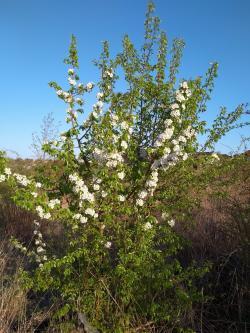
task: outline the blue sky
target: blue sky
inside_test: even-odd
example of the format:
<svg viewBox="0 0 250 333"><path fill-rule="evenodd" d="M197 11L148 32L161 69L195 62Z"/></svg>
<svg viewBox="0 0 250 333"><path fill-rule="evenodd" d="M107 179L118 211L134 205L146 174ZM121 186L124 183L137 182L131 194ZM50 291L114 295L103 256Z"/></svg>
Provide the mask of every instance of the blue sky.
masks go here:
<svg viewBox="0 0 250 333"><path fill-rule="evenodd" d="M1 44L0 61L1 65L0 102L0 149L16 151L23 157L30 157L32 153L29 147L32 140L32 132L38 131L44 116L52 111L56 120L63 122L65 118L65 106L58 100L53 91L48 85L49 81L53 80L63 85L66 81L66 67L62 61L67 54L70 36L73 32L77 37L80 60L80 75L83 82L95 81L99 75L91 61L99 56L102 40L109 40L113 55L121 49L121 39L126 32L138 47L142 44L144 15L146 10L147 0L29 0L0 0L0 36ZM169 43L175 37L182 37L186 43L181 69L181 77L189 78L204 74L211 61L219 61L219 73L212 100L209 104L208 121L215 116L220 106L226 105L230 111L240 103L250 102L250 87L249 83L250 73L250 0L180 0L176 1L162 0L155 0L157 14L162 20L161 26L168 33ZM248 134L247 129L235 131L222 140L216 150L225 152L237 146L242 134Z"/></svg>

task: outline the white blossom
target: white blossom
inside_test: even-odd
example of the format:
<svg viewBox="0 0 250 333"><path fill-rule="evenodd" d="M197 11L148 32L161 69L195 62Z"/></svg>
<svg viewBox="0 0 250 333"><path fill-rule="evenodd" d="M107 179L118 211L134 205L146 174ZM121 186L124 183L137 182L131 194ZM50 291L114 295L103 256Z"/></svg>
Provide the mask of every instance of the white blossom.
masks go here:
<svg viewBox="0 0 250 333"><path fill-rule="evenodd" d="M118 197L119 201L124 202L126 198L124 197L126 196L120 195Z"/></svg>
<svg viewBox="0 0 250 333"><path fill-rule="evenodd" d="M185 81L181 83L181 87L184 89L188 89L188 85L186 81Z"/></svg>
<svg viewBox="0 0 250 333"><path fill-rule="evenodd" d="M44 214L43 217L45 219L50 219L51 218L51 214L48 212Z"/></svg>
<svg viewBox="0 0 250 333"><path fill-rule="evenodd" d="M109 240L108 242L106 242L105 246L107 249L111 248L112 244Z"/></svg>
<svg viewBox="0 0 250 333"><path fill-rule="evenodd" d="M107 192L103 191L102 190L101 195L104 199L107 195Z"/></svg>
<svg viewBox="0 0 250 333"><path fill-rule="evenodd" d="M39 246L37 248L37 253L41 253L45 251L45 249L43 247Z"/></svg>
<svg viewBox="0 0 250 333"><path fill-rule="evenodd" d="M48 204L49 208L54 209L55 206L60 204L60 200L58 199L53 199L51 200L50 200Z"/></svg>
<svg viewBox="0 0 250 333"><path fill-rule="evenodd" d="M219 154L214 153L210 156L215 160L218 160L219 162L220 159L218 155Z"/></svg>
<svg viewBox="0 0 250 333"><path fill-rule="evenodd" d="M41 206L37 206L36 209L37 212L39 217L42 219L49 219L51 218L51 214L48 212L49 213L45 213L43 208Z"/></svg>
<svg viewBox="0 0 250 333"><path fill-rule="evenodd" d="M75 69L71 68L69 69L68 70L68 74L70 75L74 75L74 70Z"/></svg>
<svg viewBox="0 0 250 333"><path fill-rule="evenodd" d="M6 176L4 175L0 175L0 182L4 182L6 180Z"/></svg>
<svg viewBox="0 0 250 333"><path fill-rule="evenodd" d="M124 171L122 171L117 174L117 175L119 179L123 180L125 176L125 175Z"/></svg>
<svg viewBox="0 0 250 333"><path fill-rule="evenodd" d="M164 121L164 124L166 127L170 127L171 126L173 122L172 119L167 119Z"/></svg>
<svg viewBox="0 0 250 333"><path fill-rule="evenodd" d="M161 216L163 220L166 220L169 216L170 215L166 212L163 212Z"/></svg>
<svg viewBox="0 0 250 333"><path fill-rule="evenodd" d="M188 154L186 152L182 155L184 156L182 157L184 161L188 158Z"/></svg>
<svg viewBox="0 0 250 333"><path fill-rule="evenodd" d="M77 214L76 214L72 217L75 219L81 221L79 222L83 224L87 223L88 219L87 217L83 216L79 213Z"/></svg>
<svg viewBox="0 0 250 333"><path fill-rule="evenodd" d="M125 129L129 129L129 126L127 122L123 121L120 125L122 129L127 130Z"/></svg>
<svg viewBox="0 0 250 333"><path fill-rule="evenodd" d="M148 194L147 191L143 190L144 191L139 192L138 196L140 199L144 199Z"/></svg>
<svg viewBox="0 0 250 333"><path fill-rule="evenodd" d="M137 199L136 201L136 205L139 206L143 206L144 202L142 199Z"/></svg>
<svg viewBox="0 0 250 333"><path fill-rule="evenodd" d="M186 143L187 141L186 137L182 135L180 136L179 136L178 140L180 141L178 142Z"/></svg>
<svg viewBox="0 0 250 333"><path fill-rule="evenodd" d="M146 222L144 226L144 230L148 230L152 228L152 224L150 222Z"/></svg>
<svg viewBox="0 0 250 333"><path fill-rule="evenodd" d="M102 99L104 95L103 92L98 92L96 97L97 97L98 100Z"/></svg>
<svg viewBox="0 0 250 333"><path fill-rule="evenodd" d="M170 117L176 118L180 117L180 111L178 109L174 109L176 110L171 111L170 115L172 116Z"/></svg>
<svg viewBox="0 0 250 333"><path fill-rule="evenodd" d="M185 98L183 94L178 90L176 92L176 96L175 97L178 102L182 102L185 101Z"/></svg>
<svg viewBox="0 0 250 333"><path fill-rule="evenodd" d="M95 105L95 107L97 107L101 109L103 107L104 103L103 102L99 100Z"/></svg>
<svg viewBox="0 0 250 333"><path fill-rule="evenodd" d="M94 83L93 82L89 82L89 84L88 82L86 86L87 90L87 91L91 91L93 89L94 85Z"/></svg>
<svg viewBox="0 0 250 333"><path fill-rule="evenodd" d="M11 169L9 168L5 168L4 171L5 174L9 176L12 174Z"/></svg>
<svg viewBox="0 0 250 333"><path fill-rule="evenodd" d="M164 144L165 141L171 138L174 132L174 130L171 126L170 128L166 128L163 133L160 134L157 139L155 143L155 147L159 147L163 144Z"/></svg>
<svg viewBox="0 0 250 333"><path fill-rule="evenodd" d="M83 102L82 98L78 98L80 97L76 98L76 100L75 101L80 105L84 104L83 103Z"/></svg>
<svg viewBox="0 0 250 333"><path fill-rule="evenodd" d="M172 110L179 109L179 104L175 103L170 106L170 107Z"/></svg>
<svg viewBox="0 0 250 333"><path fill-rule="evenodd" d="M119 119L119 118L116 114L112 114L110 115L111 119L111 122L113 126L115 126Z"/></svg>
<svg viewBox="0 0 250 333"><path fill-rule="evenodd" d="M175 223L174 219L172 219L168 221L168 223L170 227L174 227Z"/></svg>
<svg viewBox="0 0 250 333"><path fill-rule="evenodd" d="M14 176L19 184L23 186L26 186L30 184L32 182L24 175L22 175L15 173Z"/></svg>
<svg viewBox="0 0 250 333"><path fill-rule="evenodd" d="M75 80L70 77L68 79L69 84L73 86L77 85L76 84L76 80Z"/></svg>
<svg viewBox="0 0 250 333"><path fill-rule="evenodd" d="M93 187L94 190L97 191L100 189L100 185L98 184L94 184Z"/></svg>
<svg viewBox="0 0 250 333"><path fill-rule="evenodd" d="M127 149L128 147L128 146L127 142L123 140L121 143L121 147L124 149Z"/></svg>
<svg viewBox="0 0 250 333"><path fill-rule="evenodd" d="M64 90L59 90L56 92L58 96L62 96L64 92L62 91Z"/></svg>
<svg viewBox="0 0 250 333"><path fill-rule="evenodd" d="M85 214L92 216L96 215L95 214L95 210L92 208L88 208L85 210Z"/></svg>
<svg viewBox="0 0 250 333"><path fill-rule="evenodd" d="M113 78L113 71L111 67L109 70L106 70L105 75L111 77L109 78Z"/></svg>

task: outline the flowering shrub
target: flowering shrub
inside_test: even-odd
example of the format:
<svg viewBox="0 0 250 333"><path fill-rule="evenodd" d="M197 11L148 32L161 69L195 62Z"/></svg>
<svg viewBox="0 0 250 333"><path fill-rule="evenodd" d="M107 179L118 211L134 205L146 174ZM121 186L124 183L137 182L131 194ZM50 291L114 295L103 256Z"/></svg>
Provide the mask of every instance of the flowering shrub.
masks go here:
<svg viewBox="0 0 250 333"><path fill-rule="evenodd" d="M186 326L179 320L184 316L186 309L199 299L199 292L195 289L193 281L207 270L194 266L183 268L176 258L177 252L181 249L183 240L174 231L175 221L187 218L183 213L193 206L187 189L200 187L209 179L208 171L220 163L218 156L196 155L199 150L211 149L216 141L231 128L243 125L236 122L244 111L243 104L230 114L223 109L209 131L199 115L205 111L217 72L217 63L212 64L204 80L200 77L192 80L182 80L176 89L176 77L184 44L179 40L174 41L170 63L166 71L167 39L165 33L159 31L159 19L153 16L153 6L150 2L145 23L145 40L141 53L136 50L127 35L123 40L123 51L112 60L110 56L108 43L104 42L103 52L96 64L100 71L99 83L81 83L78 73L79 68L75 36L72 37L68 58L64 60L68 66L68 90L54 82L49 83L59 98L66 103L66 121L69 127L58 139L43 145L43 150L57 161L58 177L29 178L13 172L0 159L0 182L7 181L15 190L14 200L19 206L37 213L37 218L34 222L34 237L30 248L15 239L15 245L35 263L32 270L23 273L29 286L40 291L57 291L64 303L58 315L64 316L68 312L86 314L90 322L102 332L148 332L159 327L163 329ZM44 221L49 219L52 229L54 221L59 221L63 228L62 249L61 253L50 247L39 228ZM83 121L85 95L95 92L97 100L87 118ZM119 68L123 70L127 87L124 92L116 90ZM193 170L194 160L201 164L206 172L206 180L200 180ZM204 146L200 148L196 137L201 134L208 134ZM158 50L157 57L152 56L157 46Z"/></svg>

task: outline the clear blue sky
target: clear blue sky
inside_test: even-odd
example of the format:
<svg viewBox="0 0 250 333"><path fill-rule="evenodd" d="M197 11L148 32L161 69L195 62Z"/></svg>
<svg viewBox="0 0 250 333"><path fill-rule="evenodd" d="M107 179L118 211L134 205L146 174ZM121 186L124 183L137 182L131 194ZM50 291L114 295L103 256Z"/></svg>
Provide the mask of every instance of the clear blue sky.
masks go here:
<svg viewBox="0 0 250 333"><path fill-rule="evenodd" d="M0 148L17 151L23 157L32 156L29 147L32 140L32 132L38 131L44 116L52 111L56 119L63 122L65 118L65 107L57 98L52 89L48 87L48 82L54 80L62 84L66 83L66 68L62 61L67 54L70 36L73 32L77 36L81 68L80 73L82 82L94 81L97 77L97 70L90 62L100 54L102 40L109 40L113 54L121 49L121 38L127 32L138 47L142 41L144 16L148 0L21 0L0 0L0 61L1 65L0 102ZM170 42L175 37L182 37L186 43L180 76L188 78L203 74L211 61L219 61L219 74L212 100L209 104L209 120L215 115L221 105L225 105L231 110L240 103L250 101L250 65L250 0L245 0L155 0L157 14L161 19L163 29L167 32ZM240 134L247 133L247 128L243 131L237 131L223 139L222 144L217 145L218 151L228 151L227 145L234 148L240 140Z"/></svg>

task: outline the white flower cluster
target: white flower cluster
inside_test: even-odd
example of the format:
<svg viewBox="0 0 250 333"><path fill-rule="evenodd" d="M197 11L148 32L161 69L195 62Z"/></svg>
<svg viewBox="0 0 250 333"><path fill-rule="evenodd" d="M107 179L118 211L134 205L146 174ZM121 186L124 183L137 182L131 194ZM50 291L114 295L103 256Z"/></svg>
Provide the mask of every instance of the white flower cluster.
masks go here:
<svg viewBox="0 0 250 333"><path fill-rule="evenodd" d="M153 226L152 225L150 222L146 222L144 226L144 230L148 230L152 229Z"/></svg>
<svg viewBox="0 0 250 333"><path fill-rule="evenodd" d="M100 189L100 185L99 184L95 184L94 183L93 188L95 191L99 191Z"/></svg>
<svg viewBox="0 0 250 333"><path fill-rule="evenodd" d="M97 119L99 118L99 116L103 111L103 102L100 100L98 100L97 103L96 102L93 106L93 112L91 113L94 118Z"/></svg>
<svg viewBox="0 0 250 333"><path fill-rule="evenodd" d="M170 125L172 125L172 121L171 119L167 119L164 124L165 124L166 127L164 131L160 134L155 142L154 146L157 147L161 147L166 141L167 140L171 139L171 138L173 135L174 131L174 127Z"/></svg>
<svg viewBox="0 0 250 333"><path fill-rule="evenodd" d="M108 240L105 244L105 248L110 249L112 245L113 244L109 241Z"/></svg>
<svg viewBox="0 0 250 333"><path fill-rule="evenodd" d="M78 221L82 224L86 224L88 220L88 218L79 213L76 214L72 217L76 220L80 220Z"/></svg>
<svg viewBox="0 0 250 333"><path fill-rule="evenodd" d="M10 176L12 173L10 168L5 168L4 173L8 176Z"/></svg>
<svg viewBox="0 0 250 333"><path fill-rule="evenodd" d="M107 155L107 162L106 166L110 168L115 167L120 163L124 162L124 160L121 154L122 153L116 152L114 152Z"/></svg>
<svg viewBox="0 0 250 333"><path fill-rule="evenodd" d="M111 124L113 127L117 126L119 119L119 118L116 114L112 113L110 114Z"/></svg>
<svg viewBox="0 0 250 333"><path fill-rule="evenodd" d="M4 174L2 175L0 175L0 183L1 183L7 180L11 174L11 172L10 168L5 168L4 170Z"/></svg>
<svg viewBox="0 0 250 333"><path fill-rule="evenodd" d="M6 181L6 176L2 174L0 176L0 183Z"/></svg>
<svg viewBox="0 0 250 333"><path fill-rule="evenodd" d="M195 130L189 126L184 129L180 135L174 139L168 141L168 145L164 148L163 152L163 156L159 159L155 160L152 165L152 169L155 170L162 166L165 169L175 165L181 157L184 160L186 160L188 156L185 150L185 145L189 139L191 139L195 134ZM190 97L191 93L188 87L187 82L182 82L180 89L176 91L176 102L171 105L170 108L172 110L170 114L173 119L177 118L180 123L182 121L181 117L180 108L184 109L184 102ZM158 137L155 143L155 147L160 147L166 144L166 141L171 139L174 133L173 120L168 118L164 123L166 127L164 131Z"/></svg>
<svg viewBox="0 0 250 333"><path fill-rule="evenodd" d="M136 205L139 206L143 206L145 202L147 196L150 195L152 196L157 186L158 182L158 170L156 169L152 171L145 185L146 189L139 192L136 201Z"/></svg>
<svg viewBox="0 0 250 333"><path fill-rule="evenodd" d="M104 97L104 96L103 92L98 92L96 96L97 99L100 100Z"/></svg>
<svg viewBox="0 0 250 333"><path fill-rule="evenodd" d="M179 109L185 110L186 106L185 103L190 96L191 96L191 92L186 81L185 81L183 82L182 82L179 89L177 91L176 89L175 96L176 102L171 105L170 107L171 111L170 114L172 118L177 120L180 123L182 121L181 116L181 110Z"/></svg>
<svg viewBox="0 0 250 333"><path fill-rule="evenodd" d="M150 195L152 196L157 186L158 182L158 171L157 169L152 171L149 178L146 183L146 187Z"/></svg>
<svg viewBox="0 0 250 333"><path fill-rule="evenodd" d="M46 214L44 210L40 205L36 207L36 212L37 210L38 216L42 219L50 219L51 217L51 215L48 211Z"/></svg>
<svg viewBox="0 0 250 333"><path fill-rule="evenodd" d="M120 202L125 202L126 198L124 195L120 195L119 194L118 199Z"/></svg>
<svg viewBox="0 0 250 333"><path fill-rule="evenodd" d="M39 222L35 220L34 222L35 228L34 233L36 249L36 255L35 253L36 262L39 263L39 267L42 267L44 262L48 261L47 260L46 251L46 244L44 243L42 234L39 229L40 229L40 224Z"/></svg>
<svg viewBox="0 0 250 333"><path fill-rule="evenodd" d="M127 121L122 121L120 125L121 130L127 132L126 134L129 140L131 134L133 133L133 127L126 122Z"/></svg>
<svg viewBox="0 0 250 333"><path fill-rule="evenodd" d="M98 213L96 213L94 209L89 207L89 208L86 209L85 212L86 215L90 215L92 217L97 218L98 217Z"/></svg>
<svg viewBox="0 0 250 333"><path fill-rule="evenodd" d="M190 139L196 134L194 129L190 126L187 127L187 128L183 130L183 136L184 136L188 139Z"/></svg>
<svg viewBox="0 0 250 333"><path fill-rule="evenodd" d="M108 193L107 192L103 190L101 193L102 198L103 198L107 197Z"/></svg>
<svg viewBox="0 0 250 333"><path fill-rule="evenodd" d="M4 174L1 174L0 177L0 183L6 181L12 173L10 168L5 168L4 170Z"/></svg>
<svg viewBox="0 0 250 333"><path fill-rule="evenodd" d="M95 149L94 147L93 154L93 158L96 160L101 163L106 161L107 157L107 154L102 150L96 147Z"/></svg>
<svg viewBox="0 0 250 333"><path fill-rule="evenodd" d="M69 70L68 68L68 74L70 75L74 75L74 69L70 68Z"/></svg>
<svg viewBox="0 0 250 333"><path fill-rule="evenodd" d="M119 118L117 114L111 113L110 114L110 121L112 126L115 127L119 126L120 127L121 133L126 133L127 138L129 139L131 134L133 133L133 127L129 125L130 124L126 121L123 121L119 123Z"/></svg>
<svg viewBox="0 0 250 333"><path fill-rule="evenodd" d="M173 219L170 220L166 223L168 223L170 227L174 227L175 225L175 220Z"/></svg>
<svg viewBox="0 0 250 333"><path fill-rule="evenodd" d="M60 200L58 199L53 199L49 201L48 206L49 208L54 209L56 205L57 206L60 205Z"/></svg>
<svg viewBox="0 0 250 333"><path fill-rule="evenodd" d="M90 82L86 84L86 89L89 93L94 87L94 83L92 82Z"/></svg>
<svg viewBox="0 0 250 333"><path fill-rule="evenodd" d="M211 153L212 162L216 161L220 161L220 159L218 155L219 154L214 153L212 155Z"/></svg>
<svg viewBox="0 0 250 333"><path fill-rule="evenodd" d="M31 180L29 180L25 175L17 174L19 173L14 173L13 176L19 184L26 187L27 186L30 184L31 184ZM5 168L4 170L4 174L1 174L0 177L0 182L3 182L7 180L12 174L12 173L10 168Z"/></svg>
<svg viewBox="0 0 250 333"><path fill-rule="evenodd" d="M73 86L76 86L76 80L71 77L69 77L68 80L69 84Z"/></svg>
<svg viewBox="0 0 250 333"><path fill-rule="evenodd" d="M73 98L72 94L69 93L62 90L57 90L57 95L63 99L66 103L70 103L69 104L74 102L74 98Z"/></svg>
<svg viewBox="0 0 250 333"><path fill-rule="evenodd" d="M125 172L123 171L121 171L117 173L117 175L120 180L123 180L125 177Z"/></svg>
<svg viewBox="0 0 250 333"><path fill-rule="evenodd" d="M78 194L81 201L80 201L79 205L81 208L82 204L82 201L86 200L90 202L94 202L94 194L90 192L89 192L88 188L85 184L83 180L75 173L71 175L69 175L69 180L74 184L73 191Z"/></svg>
<svg viewBox="0 0 250 333"><path fill-rule="evenodd" d="M126 141L122 140L121 143L121 147L124 151L125 150L128 148L128 143Z"/></svg>
<svg viewBox="0 0 250 333"><path fill-rule="evenodd" d="M78 115L77 114L77 113L74 109L70 108L69 107L66 111L66 112L68 116L66 117L66 121L68 124L71 120L75 121L76 120Z"/></svg>
<svg viewBox="0 0 250 333"><path fill-rule="evenodd" d="M167 212L163 212L161 216L164 221L168 219L169 218L169 214ZM168 220L167 222L170 227L174 227L175 225L175 220L173 219Z"/></svg>
<svg viewBox="0 0 250 333"><path fill-rule="evenodd" d="M186 81L185 81L181 83L180 88L181 89L177 90L175 95L176 101L180 102L178 103L182 103L184 102L191 96L191 92Z"/></svg>
<svg viewBox="0 0 250 333"><path fill-rule="evenodd" d="M19 250L23 253L26 254L27 252L27 247L22 245L21 243L16 240L13 240L12 243L15 248Z"/></svg>
<svg viewBox="0 0 250 333"><path fill-rule="evenodd" d="M69 74L68 80L69 84L74 87L77 85L77 82L74 69L70 68L68 71L68 76ZM84 85L81 83L79 83L78 86L78 93L83 92L83 88L84 89L88 92L90 92L94 87L94 83L92 82L88 82L84 88ZM65 98L69 97L66 95L65 97L65 93L60 90L56 93L60 96L64 98L67 97Z"/></svg>
<svg viewBox="0 0 250 333"><path fill-rule="evenodd" d="M116 167L118 164L119 163L123 163L124 161L123 157L121 153L117 151L115 151L111 153L107 153L104 151L98 148L95 148L93 152L93 156L97 161L101 163L106 162L107 167L112 168L112 167Z"/></svg>
<svg viewBox="0 0 250 333"><path fill-rule="evenodd" d="M161 158L154 161L151 167L154 170L159 168L160 167L164 168L165 170L172 166L176 165L176 164L180 159L181 157L184 161L185 160L187 159L188 155L184 150L185 150L185 142L186 144L188 138L182 135L175 139L174 139L169 143L170 147L165 147L163 151L163 155Z"/></svg>
<svg viewBox="0 0 250 333"><path fill-rule="evenodd" d="M19 184L23 186L26 186L30 184L32 182L24 175L22 175L15 173L13 175L16 179Z"/></svg>
<svg viewBox="0 0 250 333"><path fill-rule="evenodd" d="M112 79L114 75L113 73L113 69L111 68L109 69L104 72L104 76L107 77L111 78Z"/></svg>

